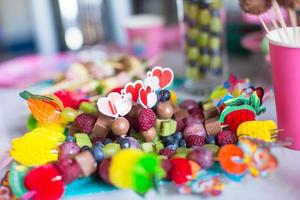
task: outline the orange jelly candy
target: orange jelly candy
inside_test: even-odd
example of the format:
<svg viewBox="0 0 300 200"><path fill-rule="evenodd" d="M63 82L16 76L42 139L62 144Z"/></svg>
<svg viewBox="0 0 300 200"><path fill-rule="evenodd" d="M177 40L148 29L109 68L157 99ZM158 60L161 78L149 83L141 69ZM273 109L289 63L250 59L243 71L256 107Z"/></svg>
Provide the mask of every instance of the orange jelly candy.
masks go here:
<svg viewBox="0 0 300 200"><path fill-rule="evenodd" d="M223 170L230 174L236 175L240 175L244 173L248 170L249 166L249 165L243 162L244 157L244 153L243 152L238 146L231 144L227 145L225 145L220 149L219 154L219 161L221 166Z"/></svg>

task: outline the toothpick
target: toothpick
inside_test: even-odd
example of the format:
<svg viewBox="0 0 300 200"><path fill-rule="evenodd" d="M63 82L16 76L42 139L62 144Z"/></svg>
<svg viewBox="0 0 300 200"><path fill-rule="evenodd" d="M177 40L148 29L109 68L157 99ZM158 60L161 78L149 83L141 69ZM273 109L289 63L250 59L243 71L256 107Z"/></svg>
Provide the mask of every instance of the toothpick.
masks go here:
<svg viewBox="0 0 300 200"><path fill-rule="evenodd" d="M276 0L272 0L273 4L273 9L274 9L276 14L279 19L279 21L281 25L284 30L288 40L290 43L290 39L288 34L286 25L282 15L278 4Z"/></svg>
<svg viewBox="0 0 300 200"><path fill-rule="evenodd" d="M268 28L263 20L262 16L260 15L258 15L259 18L261 23L263 26L266 32L269 33L269 29Z"/></svg>
<svg viewBox="0 0 300 200"><path fill-rule="evenodd" d="M294 38L293 38L294 40L292 41L296 42L297 40L297 34L296 30L297 24L297 18L296 11L290 8L288 8L288 11L290 19L291 24L293 28L293 34Z"/></svg>

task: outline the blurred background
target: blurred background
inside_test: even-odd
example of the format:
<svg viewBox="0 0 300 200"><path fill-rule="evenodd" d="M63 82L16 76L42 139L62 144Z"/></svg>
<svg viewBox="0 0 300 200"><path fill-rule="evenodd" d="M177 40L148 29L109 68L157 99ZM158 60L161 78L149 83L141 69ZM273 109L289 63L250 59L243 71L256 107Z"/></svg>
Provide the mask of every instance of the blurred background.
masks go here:
<svg viewBox="0 0 300 200"><path fill-rule="evenodd" d="M115 55L123 55L134 56L147 67L156 65L171 66L177 75L187 82L186 86L194 93L208 87L212 88L228 78L230 72L242 77L248 77L266 85L271 85L268 52L268 45L264 38L265 33L261 26L257 16L252 16L242 13L238 4L238 0L104 0L0 0L0 75L0 88L25 88L44 81L54 80L55 83L61 80L62 73L66 72L74 62L101 62L105 59L109 60ZM257 70L262 72L256 75ZM101 68L108 70L107 66ZM117 74L113 73L108 76Z"/></svg>

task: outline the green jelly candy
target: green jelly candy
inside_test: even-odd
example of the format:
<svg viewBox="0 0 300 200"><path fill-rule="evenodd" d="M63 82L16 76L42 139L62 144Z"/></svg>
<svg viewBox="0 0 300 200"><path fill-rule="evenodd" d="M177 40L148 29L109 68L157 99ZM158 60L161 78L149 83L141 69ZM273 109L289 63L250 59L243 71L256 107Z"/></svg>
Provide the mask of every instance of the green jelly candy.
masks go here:
<svg viewBox="0 0 300 200"><path fill-rule="evenodd" d="M176 132L177 124L177 122L171 119L164 120L158 119L156 123L156 130L158 135L163 136L167 136L171 135Z"/></svg>
<svg viewBox="0 0 300 200"><path fill-rule="evenodd" d="M82 146L86 146L85 145L91 148L92 146L92 144L88 135L84 133L76 133L74 136L76 140L76 142L81 149Z"/></svg>
<svg viewBox="0 0 300 200"><path fill-rule="evenodd" d="M208 46L209 36L208 32L203 32L205 31L201 32L198 36L198 40L197 40L199 47L206 47Z"/></svg>
<svg viewBox="0 0 300 200"><path fill-rule="evenodd" d="M33 129L37 128L38 124L37 120L32 116L34 115L29 115L27 122L27 129L28 131L32 131Z"/></svg>
<svg viewBox="0 0 300 200"><path fill-rule="evenodd" d="M141 147L143 151L147 153L154 152L154 146L153 142L144 142L146 143L141 143Z"/></svg>
<svg viewBox="0 0 300 200"><path fill-rule="evenodd" d="M138 193L142 195L149 191L149 190L153 188L157 188L160 180L165 176L165 173L160 164L160 160L158 156L154 154L145 154L138 162L134 167L132 170L133 176L133 190Z"/></svg>
<svg viewBox="0 0 300 200"><path fill-rule="evenodd" d="M218 17L212 17L210 24L210 28L212 32L216 33L220 33L222 30L222 23L220 18Z"/></svg>
<svg viewBox="0 0 300 200"><path fill-rule="evenodd" d="M102 149L104 153L105 157L110 157L112 156L121 149L119 144L115 143L108 143L110 144L106 144Z"/></svg>
<svg viewBox="0 0 300 200"><path fill-rule="evenodd" d="M188 50L187 54L187 58L190 60L196 60L197 59L199 55L199 51L197 47L190 47Z"/></svg>
<svg viewBox="0 0 300 200"><path fill-rule="evenodd" d="M22 197L24 194L28 192L24 185L24 178L29 170L31 169L29 168L24 166L17 163L18 162L13 162L10 167L9 178L9 184L14 195L18 198Z"/></svg>
<svg viewBox="0 0 300 200"><path fill-rule="evenodd" d="M89 113L92 114L97 113L97 109L96 106L89 102L83 102L80 104L80 108L79 109L85 113Z"/></svg>
<svg viewBox="0 0 300 200"><path fill-rule="evenodd" d="M198 16L198 20L199 24L203 26L208 25L209 25L210 21L211 21L211 17L210 12L208 9L203 9L199 12Z"/></svg>
<svg viewBox="0 0 300 200"><path fill-rule="evenodd" d="M209 48L214 49L220 49L221 47L221 38L219 37L211 37L209 41Z"/></svg>

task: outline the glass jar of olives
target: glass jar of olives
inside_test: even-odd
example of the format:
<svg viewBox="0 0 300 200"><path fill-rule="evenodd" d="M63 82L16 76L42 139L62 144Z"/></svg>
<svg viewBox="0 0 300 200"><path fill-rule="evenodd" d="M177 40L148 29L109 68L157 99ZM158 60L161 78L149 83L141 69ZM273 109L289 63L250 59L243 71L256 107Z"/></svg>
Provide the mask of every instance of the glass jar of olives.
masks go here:
<svg viewBox="0 0 300 200"><path fill-rule="evenodd" d="M224 41L225 37L224 26L225 16L223 8L222 0L184 0L184 20L186 27L185 44L186 66L187 64L186 71L187 81L186 86L190 92L204 95L209 94L214 87L222 81L225 69L224 60L225 55L224 50L225 43Z"/></svg>

